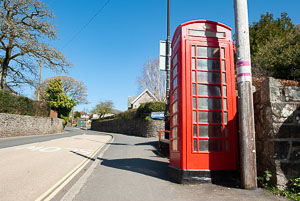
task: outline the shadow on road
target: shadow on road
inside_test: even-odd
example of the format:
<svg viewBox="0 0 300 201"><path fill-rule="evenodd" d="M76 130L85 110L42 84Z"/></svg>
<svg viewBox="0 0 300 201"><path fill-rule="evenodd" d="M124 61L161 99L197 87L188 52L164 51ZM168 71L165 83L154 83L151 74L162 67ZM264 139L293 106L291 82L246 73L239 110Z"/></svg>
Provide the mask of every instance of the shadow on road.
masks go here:
<svg viewBox="0 0 300 201"><path fill-rule="evenodd" d="M140 158L119 159L109 160L102 158L97 158L102 161L101 165L109 167L118 169L125 170L149 176L169 181L167 174L168 168L168 163L164 162L146 159Z"/></svg>

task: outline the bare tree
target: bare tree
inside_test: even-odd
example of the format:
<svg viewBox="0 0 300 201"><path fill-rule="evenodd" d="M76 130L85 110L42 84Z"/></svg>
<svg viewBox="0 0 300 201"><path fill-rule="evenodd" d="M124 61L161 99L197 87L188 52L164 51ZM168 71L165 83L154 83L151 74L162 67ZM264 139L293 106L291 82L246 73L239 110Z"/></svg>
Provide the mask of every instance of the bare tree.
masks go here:
<svg viewBox="0 0 300 201"><path fill-rule="evenodd" d="M45 41L49 40L56 39L56 33L55 26L50 23L49 21L53 16L47 9L43 2L38 0L0 0L0 62L1 66L0 71L0 89L3 89L8 84L16 85L25 84L35 85L33 80L37 77L38 71L38 62L42 59L45 66L55 71L65 71L67 66L71 66L66 61L63 53L54 48L49 46Z"/></svg>
<svg viewBox="0 0 300 201"><path fill-rule="evenodd" d="M143 71L139 77L137 77L137 81L139 85L140 90L148 89L151 93L155 95L155 96L158 100L163 102L166 101L166 93L165 88L166 82L165 84L166 75L164 71L160 71L159 64L159 59L153 59L146 62L145 63L143 67Z"/></svg>
<svg viewBox="0 0 300 201"><path fill-rule="evenodd" d="M61 80L63 85L63 89L64 93L70 97L72 99L73 99L76 104L76 105L81 104L86 104L88 103L87 96L87 89L83 82L81 81L79 81L71 77L67 76L56 76L45 79L42 83L41 82L40 88L35 91L36 96L38 93L39 92L41 99L45 99L44 93L50 81L54 79L59 79Z"/></svg>

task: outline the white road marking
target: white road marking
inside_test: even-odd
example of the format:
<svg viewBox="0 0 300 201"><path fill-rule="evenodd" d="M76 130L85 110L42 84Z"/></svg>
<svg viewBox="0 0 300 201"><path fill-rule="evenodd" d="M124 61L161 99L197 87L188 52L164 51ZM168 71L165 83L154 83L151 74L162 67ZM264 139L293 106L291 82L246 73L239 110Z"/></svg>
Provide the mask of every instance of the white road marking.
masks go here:
<svg viewBox="0 0 300 201"><path fill-rule="evenodd" d="M43 152L53 152L61 150L63 148L57 147L48 147L41 149L38 151Z"/></svg>
<svg viewBox="0 0 300 201"><path fill-rule="evenodd" d="M85 154L87 155L91 154L92 150L90 149L86 149L70 148L53 147L36 146L30 146L26 147L19 147L15 149L18 150L25 150L36 151L49 153L50 152L56 152L62 150L70 150L70 154L72 152L76 152L81 154Z"/></svg>

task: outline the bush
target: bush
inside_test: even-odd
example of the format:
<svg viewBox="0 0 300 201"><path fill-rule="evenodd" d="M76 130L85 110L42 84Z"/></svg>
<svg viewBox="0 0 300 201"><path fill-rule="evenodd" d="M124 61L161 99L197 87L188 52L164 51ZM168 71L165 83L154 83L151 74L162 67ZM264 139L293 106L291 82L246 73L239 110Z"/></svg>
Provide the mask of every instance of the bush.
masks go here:
<svg viewBox="0 0 300 201"><path fill-rule="evenodd" d="M0 90L0 113L6 113L23 115L36 116L49 116L49 107L47 103L43 102L34 101L26 97L22 96L18 96L8 91L2 90Z"/></svg>
<svg viewBox="0 0 300 201"><path fill-rule="evenodd" d="M300 177L293 179L290 180L288 187L292 193L294 193L298 195L299 197L300 195Z"/></svg>
<svg viewBox="0 0 300 201"><path fill-rule="evenodd" d="M135 118L136 112L138 110L134 109L130 109L117 115L116 118L120 119L124 119L128 120L133 119Z"/></svg>
<svg viewBox="0 0 300 201"><path fill-rule="evenodd" d="M136 112L135 118L144 119L149 119L151 114L151 112L158 112L165 111L166 103L164 102L147 102L149 103L144 103L140 105Z"/></svg>

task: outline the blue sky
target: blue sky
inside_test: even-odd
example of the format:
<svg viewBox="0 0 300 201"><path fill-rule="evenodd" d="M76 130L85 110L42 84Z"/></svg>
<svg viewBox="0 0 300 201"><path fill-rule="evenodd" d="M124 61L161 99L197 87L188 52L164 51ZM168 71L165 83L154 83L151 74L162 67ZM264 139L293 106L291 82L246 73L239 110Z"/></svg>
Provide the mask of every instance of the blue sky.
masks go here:
<svg viewBox="0 0 300 201"><path fill-rule="evenodd" d="M86 105L80 105L75 108L80 111L92 109L99 101L112 100L116 109L127 110L127 97L130 96L138 95L139 91L136 79L141 72L143 65L147 60L156 58L159 54L159 40L166 40L166 4L167 0L110 0L106 7L93 20L72 42L68 43L74 36L95 14L108 0L44 0L45 4L47 4L56 17L53 21L57 28L59 40L51 42L52 45L62 51L73 66L69 71L68 75L82 81L86 84L88 91L88 99L90 103ZM198 0L171 0L171 38L178 25L184 22L197 19L204 19L216 21L226 24L234 29L234 21L233 0L226 1L224 0L208 1ZM262 13L271 12L278 18L281 12L287 12L294 24L300 24L300 16L299 12L300 4L300 0L248 0L249 12L249 22L258 21ZM56 75L47 70L43 70L42 79ZM32 92L27 92L27 96L32 96Z"/></svg>

